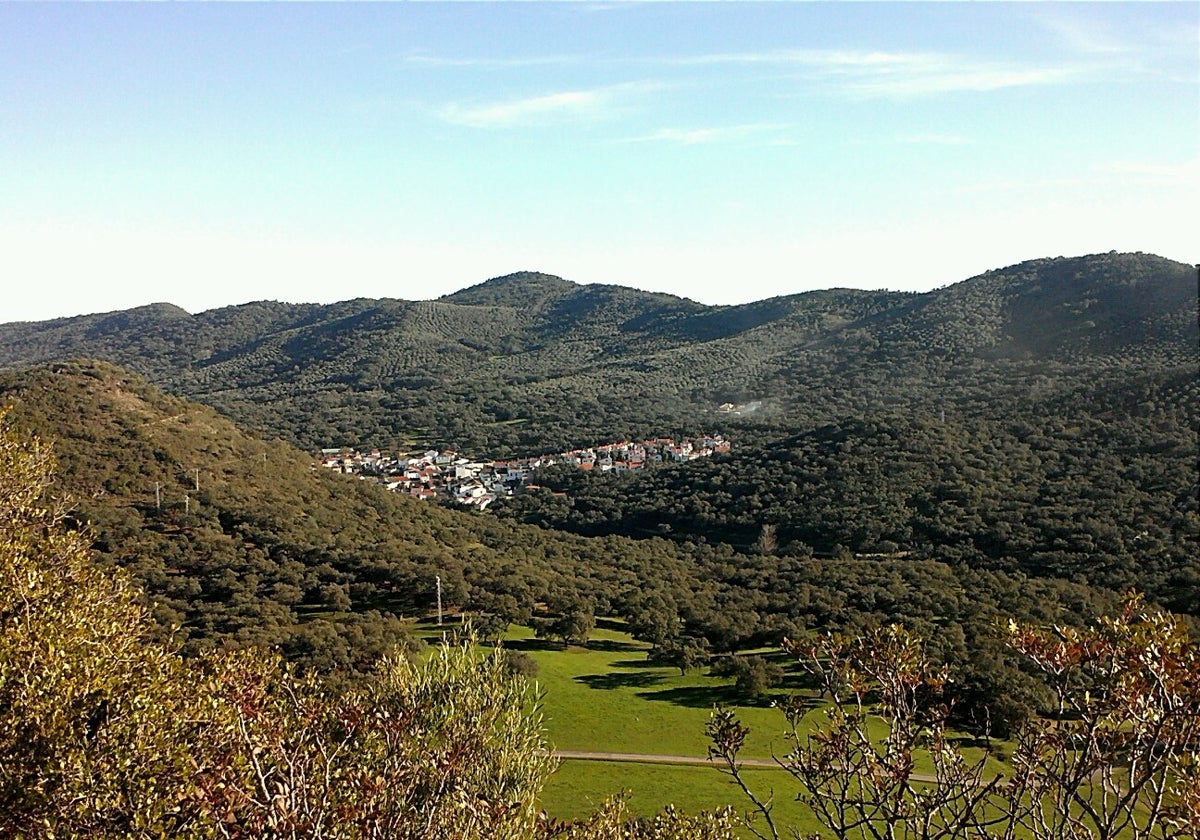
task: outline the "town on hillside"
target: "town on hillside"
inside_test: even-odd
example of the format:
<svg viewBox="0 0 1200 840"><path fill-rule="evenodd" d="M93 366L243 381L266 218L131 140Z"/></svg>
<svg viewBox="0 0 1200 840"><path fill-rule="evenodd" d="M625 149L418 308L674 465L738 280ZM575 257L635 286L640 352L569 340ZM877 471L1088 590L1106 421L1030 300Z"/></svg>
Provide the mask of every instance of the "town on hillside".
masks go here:
<svg viewBox="0 0 1200 840"><path fill-rule="evenodd" d="M571 464L583 470L620 473L636 472L662 464L679 463L730 451L730 440L720 435L706 435L691 439L676 440L664 437L634 442L623 441L549 455L503 460L471 459L453 451L430 450L411 457L394 456L376 449L365 452L347 449L325 448L317 456L317 463L324 468L377 481L388 489L422 499L442 498L482 510L497 498L537 488L532 479L536 470L556 464Z"/></svg>

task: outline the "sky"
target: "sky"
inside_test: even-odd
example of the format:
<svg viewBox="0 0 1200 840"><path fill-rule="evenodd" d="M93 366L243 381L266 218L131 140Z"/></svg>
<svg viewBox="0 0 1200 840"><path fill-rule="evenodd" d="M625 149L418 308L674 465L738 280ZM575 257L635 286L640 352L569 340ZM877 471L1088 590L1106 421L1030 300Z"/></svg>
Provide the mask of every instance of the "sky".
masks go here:
<svg viewBox="0 0 1200 840"><path fill-rule="evenodd" d="M1194 196L1200 194L1200 3L689 3L53 4L4 2L0 12L0 322L46 319L168 301L194 312L256 300L330 302L359 297L429 299L517 270L544 271L580 283L612 283L724 305L834 286L925 291L1030 258L1141 250L1186 262L1200 261Z"/></svg>

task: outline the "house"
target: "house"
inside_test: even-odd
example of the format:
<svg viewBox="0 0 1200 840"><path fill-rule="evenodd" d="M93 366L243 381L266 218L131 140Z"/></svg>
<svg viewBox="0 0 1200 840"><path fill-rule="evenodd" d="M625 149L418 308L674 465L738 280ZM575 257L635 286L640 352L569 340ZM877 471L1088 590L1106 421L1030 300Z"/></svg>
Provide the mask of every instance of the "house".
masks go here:
<svg viewBox="0 0 1200 840"><path fill-rule="evenodd" d="M624 440L560 453L508 460L471 460L451 450L427 450L420 456L409 458L393 458L376 448L363 452L342 448L321 449L313 464L366 478L371 477L389 490L427 499L442 496L482 509L496 498L540 487L533 483L526 484L540 468L561 462L573 464L582 470L623 473L640 471L665 461L684 462L730 450L730 442L721 435L702 435L693 440L662 437L633 442Z"/></svg>

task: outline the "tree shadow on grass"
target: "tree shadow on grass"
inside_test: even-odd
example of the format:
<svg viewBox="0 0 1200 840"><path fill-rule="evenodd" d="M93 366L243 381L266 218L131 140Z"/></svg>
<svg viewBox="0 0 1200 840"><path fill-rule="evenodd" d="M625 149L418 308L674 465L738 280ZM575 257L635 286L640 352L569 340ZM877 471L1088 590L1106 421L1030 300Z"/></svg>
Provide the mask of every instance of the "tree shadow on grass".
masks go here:
<svg viewBox="0 0 1200 840"><path fill-rule="evenodd" d="M560 652L566 649L560 642L543 639L530 638L532 639L506 640L502 643L505 649L523 651L553 651Z"/></svg>
<svg viewBox="0 0 1200 840"><path fill-rule="evenodd" d="M627 687L642 688L661 683L663 679L661 675L642 673L613 672L604 674L595 674L576 676L575 680L595 689L608 690Z"/></svg>
<svg viewBox="0 0 1200 840"><path fill-rule="evenodd" d="M588 649L593 650L612 652L628 652L644 650L642 646L630 643L611 640L588 640L587 645Z"/></svg>
<svg viewBox="0 0 1200 840"><path fill-rule="evenodd" d="M816 694L822 692L822 687L814 675L798 670L791 670L785 667L785 677L779 687Z"/></svg>
<svg viewBox="0 0 1200 840"><path fill-rule="evenodd" d="M951 737L948 739L956 748L963 749L971 748L989 750L993 748L997 742L1003 740L998 738L989 739L982 735L976 735L969 733L960 733L959 735Z"/></svg>
<svg viewBox="0 0 1200 840"><path fill-rule="evenodd" d="M614 661L610 664L612 668L624 668L647 669L652 668L656 669L669 667L660 662L657 662L648 658L642 659L633 659Z"/></svg>
<svg viewBox="0 0 1200 840"><path fill-rule="evenodd" d="M638 697L646 700L663 701L686 707L711 709L715 706L747 705L745 698L731 686L690 686L672 688L655 691L646 691L638 692Z"/></svg>
<svg viewBox="0 0 1200 840"><path fill-rule="evenodd" d="M739 707L770 708L778 698L775 693L768 693L755 697L751 697L739 692L732 684L721 686L693 686L638 692L637 696L642 699L668 702L685 707L711 709L717 706L728 707Z"/></svg>

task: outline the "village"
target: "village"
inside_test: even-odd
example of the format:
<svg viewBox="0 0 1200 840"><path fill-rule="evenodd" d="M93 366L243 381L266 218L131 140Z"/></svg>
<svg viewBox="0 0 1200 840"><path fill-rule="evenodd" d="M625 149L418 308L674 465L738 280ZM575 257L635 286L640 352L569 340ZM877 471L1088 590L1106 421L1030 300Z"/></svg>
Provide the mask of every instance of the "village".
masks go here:
<svg viewBox="0 0 1200 840"><path fill-rule="evenodd" d="M422 499L442 498L482 510L498 498L537 488L532 477L537 470L556 464L569 464L588 471L621 473L637 472L659 465L685 462L730 451L730 441L721 435L706 435L691 439L676 440L663 437L636 442L623 441L549 455L503 460L472 459L453 451L430 450L410 457L394 455L375 449L366 452L334 448L322 449L317 458L318 464L324 468L376 481L390 490Z"/></svg>

